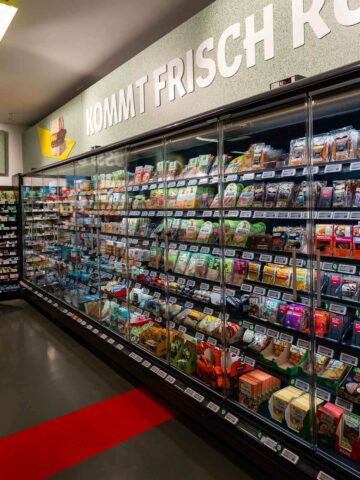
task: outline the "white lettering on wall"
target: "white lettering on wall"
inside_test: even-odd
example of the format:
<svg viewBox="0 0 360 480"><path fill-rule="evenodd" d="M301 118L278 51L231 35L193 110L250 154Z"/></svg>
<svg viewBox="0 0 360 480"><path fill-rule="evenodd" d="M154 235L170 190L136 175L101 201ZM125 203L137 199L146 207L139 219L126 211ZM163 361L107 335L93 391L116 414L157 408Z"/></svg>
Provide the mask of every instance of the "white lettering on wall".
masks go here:
<svg viewBox="0 0 360 480"><path fill-rule="evenodd" d="M190 50L186 52L186 69L187 89L187 93L190 93L194 91L194 57L193 50Z"/></svg>
<svg viewBox="0 0 360 480"><path fill-rule="evenodd" d="M99 102L97 102L94 107L93 119L94 123L95 130L96 132L100 132L102 130L103 126L103 111L102 104Z"/></svg>
<svg viewBox="0 0 360 480"><path fill-rule="evenodd" d="M347 26L351 26L360 23L360 7L354 10L350 10L348 4L348 0L334 0L334 14L336 19L340 25ZM359 38L358 41L359 43ZM358 48L359 50L359 45Z"/></svg>
<svg viewBox="0 0 360 480"><path fill-rule="evenodd" d="M196 52L196 56L195 57L197 66L202 69L207 70L208 73L205 77L201 75L196 78L197 85L201 88L205 88L209 86L215 78L216 72L216 65L214 60L208 57L204 57L204 53L212 51L214 48L214 38L210 37L200 44Z"/></svg>
<svg viewBox="0 0 360 480"><path fill-rule="evenodd" d="M268 60L274 57L274 40L273 17L273 5L271 3L263 9L263 29L255 33L255 16L251 15L247 17L245 22L246 26L246 37L244 41L244 47L246 50L247 67L249 68L256 65L256 61L255 50L256 44L262 41L264 42L264 60Z"/></svg>
<svg viewBox="0 0 360 480"><path fill-rule="evenodd" d="M117 104L116 95L112 93L111 97L110 102L108 97L105 98L104 103L104 123L103 128L107 128L108 126L110 127L118 123L118 117Z"/></svg>
<svg viewBox="0 0 360 480"><path fill-rule="evenodd" d="M220 37L218 44L217 60L219 73L224 77L227 78L231 77L236 74L240 67L242 58L241 53L235 56L232 64L228 66L226 59L226 48L227 40L231 38L231 39L235 40L240 37L240 23L235 23L229 27L224 31Z"/></svg>
<svg viewBox="0 0 360 480"><path fill-rule="evenodd" d="M169 101L175 100L176 92L175 94L176 89L181 97L186 96L186 91L182 82L182 80L184 73L184 64L182 59L177 57L168 63L168 70L169 76L168 81L168 85Z"/></svg>
<svg viewBox="0 0 360 480"><path fill-rule="evenodd" d="M119 122L123 121L123 119L128 120L130 115L133 117L135 116L134 97L133 86L131 83L127 88L127 94L124 89L120 89L119 94Z"/></svg>
<svg viewBox="0 0 360 480"><path fill-rule="evenodd" d="M166 85L166 81L164 79L160 79L161 75L165 74L167 71L167 65L164 65L158 69L153 72L154 83L155 93L155 105L156 107L160 107L161 103L161 90L165 89Z"/></svg>
<svg viewBox="0 0 360 480"><path fill-rule="evenodd" d="M136 81L135 85L139 90L139 111L141 114L145 112L145 85L148 81L148 77L147 74Z"/></svg>
<svg viewBox="0 0 360 480"><path fill-rule="evenodd" d="M317 38L321 39L331 31L330 29L322 18L320 14L326 0L313 0L310 9L304 13L304 0L292 0L293 38L293 48L297 48L305 44L305 24L309 23Z"/></svg>

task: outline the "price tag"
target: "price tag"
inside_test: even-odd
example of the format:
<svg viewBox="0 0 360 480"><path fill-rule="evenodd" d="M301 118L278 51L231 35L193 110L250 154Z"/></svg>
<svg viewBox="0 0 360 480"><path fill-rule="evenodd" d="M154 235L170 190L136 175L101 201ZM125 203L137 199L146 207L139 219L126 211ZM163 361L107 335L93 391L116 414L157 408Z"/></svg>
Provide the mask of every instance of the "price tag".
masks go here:
<svg viewBox="0 0 360 480"><path fill-rule="evenodd" d="M253 293L261 296L265 296L266 292L266 289L261 287L256 287L258 286L254 287L253 292Z"/></svg>
<svg viewBox="0 0 360 480"><path fill-rule="evenodd" d="M155 216L156 212L154 211L148 211L148 216L152 216L151 217Z"/></svg>
<svg viewBox="0 0 360 480"><path fill-rule="evenodd" d="M318 174L319 170L319 167L317 166L312 166L310 169L311 173L314 174ZM307 167L306 166L303 170L303 175L308 175L309 173L309 168Z"/></svg>
<svg viewBox="0 0 360 480"><path fill-rule="evenodd" d="M178 332L185 333L186 333L187 329L184 325L180 325L178 329L180 331Z"/></svg>
<svg viewBox="0 0 360 480"><path fill-rule="evenodd" d="M146 211L142 211L141 214L142 217L144 217L148 216L148 213L150 212Z"/></svg>
<svg viewBox="0 0 360 480"><path fill-rule="evenodd" d="M333 215L333 219L335 220L346 219L344 220L349 219L350 215L350 212L334 212Z"/></svg>
<svg viewBox="0 0 360 480"><path fill-rule="evenodd" d="M346 265L340 264L338 268L338 272L340 273L351 274L355 274L356 272L356 266L354 265Z"/></svg>
<svg viewBox="0 0 360 480"><path fill-rule="evenodd" d="M159 372L158 370L157 374L160 378L164 379L166 376L167 375L165 371L159 369Z"/></svg>
<svg viewBox="0 0 360 480"><path fill-rule="evenodd" d="M356 171L360 170L360 162L354 162L350 164L350 171Z"/></svg>
<svg viewBox="0 0 360 480"><path fill-rule="evenodd" d="M206 409L207 408L213 412L217 414L221 407L216 404L212 402L210 402L206 405Z"/></svg>
<svg viewBox="0 0 360 480"><path fill-rule="evenodd" d="M176 325L175 322L171 321L170 320L168 324L170 329L174 329Z"/></svg>
<svg viewBox="0 0 360 480"><path fill-rule="evenodd" d="M197 181L198 183L197 179L192 179L188 181L188 186L193 186L197 185Z"/></svg>
<svg viewBox="0 0 360 480"><path fill-rule="evenodd" d="M141 191L145 191L148 190L149 186L147 185L142 185L141 190Z"/></svg>
<svg viewBox="0 0 360 480"><path fill-rule="evenodd" d="M358 365L358 357L346 354L347 353L342 352L340 356L340 361L342 361L344 363L357 367Z"/></svg>
<svg viewBox="0 0 360 480"><path fill-rule="evenodd" d="M229 350L231 354L232 353L236 355L239 356L240 356L240 349L233 346L230 346Z"/></svg>
<svg viewBox="0 0 360 480"><path fill-rule="evenodd" d="M207 342L211 344L212 345L216 346L217 345L217 341L216 339L212 337L208 337L207 340Z"/></svg>
<svg viewBox="0 0 360 480"><path fill-rule="evenodd" d="M176 211L175 213L175 217L182 217L184 212L182 211Z"/></svg>
<svg viewBox="0 0 360 480"><path fill-rule="evenodd" d="M226 249L224 253L225 253L225 256L231 257L235 257L235 250L231 249Z"/></svg>
<svg viewBox="0 0 360 480"><path fill-rule="evenodd" d="M284 257L280 257L276 256L274 259L274 263L277 263L281 265L287 265L288 263L288 258Z"/></svg>
<svg viewBox="0 0 360 480"><path fill-rule="evenodd" d="M294 453L286 448L284 448L281 453L281 456L287 460L295 465L299 462L299 456Z"/></svg>
<svg viewBox="0 0 360 480"><path fill-rule="evenodd" d="M239 419L235 416L232 414L228 412L225 416L224 419L230 423L235 426L239 421Z"/></svg>
<svg viewBox="0 0 360 480"><path fill-rule="evenodd" d="M275 171L264 171L262 174L262 178L265 179L274 178L275 176Z"/></svg>
<svg viewBox="0 0 360 480"><path fill-rule="evenodd" d="M294 301L293 300L293 298L292 294L287 293L283 293L282 299L285 301L290 302Z"/></svg>
<svg viewBox="0 0 360 480"><path fill-rule="evenodd" d="M242 259L251 260L255 259L254 258L254 252L243 252L242 255Z"/></svg>
<svg viewBox="0 0 360 480"><path fill-rule="evenodd" d="M200 252L206 254L210 253L210 248L208 247L201 247Z"/></svg>
<svg viewBox="0 0 360 480"><path fill-rule="evenodd" d="M253 367L255 367L256 363L256 360L250 357L246 356L244 358L244 363L245 363Z"/></svg>
<svg viewBox="0 0 360 480"><path fill-rule="evenodd" d="M208 291L210 289L210 285L206 283L201 283L200 286L200 290L203 290Z"/></svg>
<svg viewBox="0 0 360 480"><path fill-rule="evenodd" d="M241 211L240 212L240 218L251 218L252 214L252 211L248 210L243 210Z"/></svg>
<svg viewBox="0 0 360 480"><path fill-rule="evenodd" d="M215 248L212 250L212 254L215 255L221 255L221 250L219 248Z"/></svg>
<svg viewBox="0 0 360 480"><path fill-rule="evenodd" d="M204 401L204 396L201 395L197 392L193 391L192 397L198 402L201 403Z"/></svg>
<svg viewBox="0 0 360 480"><path fill-rule="evenodd" d="M275 299L280 299L281 295L281 293L282 292L273 290L268 290L267 295L267 296Z"/></svg>
<svg viewBox="0 0 360 480"><path fill-rule="evenodd" d="M177 283L181 284L179 285L183 285L187 282L186 281L184 278L180 277L177 279Z"/></svg>
<svg viewBox="0 0 360 480"><path fill-rule="evenodd" d="M296 174L296 169L286 169L281 172L281 177L288 177L295 176Z"/></svg>
<svg viewBox="0 0 360 480"><path fill-rule="evenodd" d="M100 337L101 339L105 340L109 337L105 334L101 334Z"/></svg>
<svg viewBox="0 0 360 480"><path fill-rule="evenodd" d="M206 315L212 315L213 313L213 309L209 308L210 307L205 307L203 311Z"/></svg>
<svg viewBox="0 0 360 480"><path fill-rule="evenodd" d="M247 284L245 284L243 283L240 288L241 291L250 292L252 291L252 286Z"/></svg>
<svg viewBox="0 0 360 480"><path fill-rule="evenodd" d="M143 292L146 296L147 295L150 293L149 289L145 288L144 287ZM155 292L158 293L160 292ZM154 296L155 298L155 293ZM160 298L160 293L159 296Z"/></svg>
<svg viewBox="0 0 360 480"><path fill-rule="evenodd" d="M317 350L318 354L326 356L330 358L333 358L334 354L334 350L323 346L321 345L319 345Z"/></svg>
<svg viewBox="0 0 360 480"><path fill-rule="evenodd" d="M335 212L325 211L319 211L318 214L317 218L320 220L325 220L334 218L333 217L333 213Z"/></svg>
<svg viewBox="0 0 360 480"><path fill-rule="evenodd" d="M322 471L320 471L317 476L316 479L317 480L336 480L335 478L329 475Z"/></svg>
<svg viewBox="0 0 360 480"><path fill-rule="evenodd" d="M298 212L294 211L296 212L288 212L288 217L286 218L295 219L301 219L302 217L302 212Z"/></svg>
<svg viewBox="0 0 360 480"><path fill-rule="evenodd" d="M279 336L279 332L278 332L275 330L271 329L267 329L267 335L273 338L277 339Z"/></svg>
<svg viewBox="0 0 360 480"><path fill-rule="evenodd" d="M335 313L343 315L346 315L347 309L347 307L345 306L334 304L330 304L329 309L329 311Z"/></svg>
<svg viewBox="0 0 360 480"><path fill-rule="evenodd" d="M293 336L283 333L281 333L280 336L280 340L286 342L290 344L292 344L294 339Z"/></svg>
<svg viewBox="0 0 360 480"><path fill-rule="evenodd" d="M194 305L192 302L187 302L189 301L185 302L184 307L185 305L185 308L193 309Z"/></svg>
<svg viewBox="0 0 360 480"><path fill-rule="evenodd" d="M265 218L266 216L266 212L262 211L254 211L253 218Z"/></svg>
<svg viewBox="0 0 360 480"><path fill-rule="evenodd" d="M203 334L200 332L196 332L195 337L198 341L203 341L205 337L204 334Z"/></svg>
<svg viewBox="0 0 360 480"><path fill-rule="evenodd" d="M209 181L210 180L206 177L202 178L199 180L199 185L207 184Z"/></svg>
<svg viewBox="0 0 360 480"><path fill-rule="evenodd" d="M170 375L167 375L165 380L167 380L165 381L171 384L174 384L176 380L175 378Z"/></svg>
<svg viewBox="0 0 360 480"><path fill-rule="evenodd" d="M316 394L318 398L327 402L330 401L331 397L331 396L330 392L328 392L319 388L316 389Z"/></svg>
<svg viewBox="0 0 360 480"><path fill-rule="evenodd" d="M343 399L339 397L336 397L335 402L336 405L350 412L352 412L353 408L353 404L350 402Z"/></svg>
<svg viewBox="0 0 360 480"><path fill-rule="evenodd" d="M188 246L184 244L180 244L179 246L179 250L186 251L188 247Z"/></svg>
<svg viewBox="0 0 360 480"><path fill-rule="evenodd" d="M227 212L226 217L231 218L237 218L239 215L239 211L233 210Z"/></svg>
<svg viewBox="0 0 360 480"><path fill-rule="evenodd" d="M181 187L185 186L186 182L185 180L182 180L178 181L176 185L177 187Z"/></svg>
<svg viewBox="0 0 360 480"><path fill-rule="evenodd" d="M304 304L302 305L309 306L310 308L311 302L310 298L301 296L300 298L300 302L298 303Z"/></svg>
<svg viewBox="0 0 360 480"><path fill-rule="evenodd" d="M245 181L248 180L253 180L255 177L255 173L247 173L242 175L241 179Z"/></svg>
<svg viewBox="0 0 360 480"><path fill-rule="evenodd" d="M360 220L360 212L351 212L350 214L350 218L354 220Z"/></svg>
<svg viewBox="0 0 360 480"><path fill-rule="evenodd" d="M153 297L155 299L159 299L161 295L160 292L154 292Z"/></svg>
<svg viewBox="0 0 360 480"><path fill-rule="evenodd" d="M297 346L305 349L310 350L311 346L310 341L303 339L301 339L301 338L297 340Z"/></svg>
<svg viewBox="0 0 360 480"><path fill-rule="evenodd" d="M156 374L158 373L159 369L157 366L153 365L150 370L151 371Z"/></svg>
<svg viewBox="0 0 360 480"><path fill-rule="evenodd" d="M309 390L309 384L306 382L300 379L296 379L295 382L295 387L296 387L304 391L308 392Z"/></svg>
<svg viewBox="0 0 360 480"><path fill-rule="evenodd" d="M321 267L322 270L328 271L332 271L333 269L333 264L329 262L322 262Z"/></svg>
<svg viewBox="0 0 360 480"><path fill-rule="evenodd" d="M175 304L177 300L175 297L169 297L169 304Z"/></svg>
<svg viewBox="0 0 360 480"><path fill-rule="evenodd" d="M170 249L176 249L177 244L175 243L170 243L169 246Z"/></svg>
<svg viewBox="0 0 360 480"><path fill-rule="evenodd" d="M256 325L255 328L255 332L258 333L265 335L266 333L266 329L265 327L260 325Z"/></svg>
<svg viewBox="0 0 360 480"><path fill-rule="evenodd" d="M212 177L210 180L211 185L212 184L219 183L219 178L218 176L214 176L216 177Z"/></svg>
<svg viewBox="0 0 360 480"><path fill-rule="evenodd" d="M196 284L197 283L193 280L189 280L188 279L187 284L189 287L194 287Z"/></svg>
<svg viewBox="0 0 360 480"><path fill-rule="evenodd" d="M125 347L121 344L117 344L115 348L119 350L120 351L122 351L124 348ZM95 332L94 330L93 332Z"/></svg>
<svg viewBox="0 0 360 480"><path fill-rule="evenodd" d="M175 281L175 277L171 275L168 275L168 281L170 282L174 282Z"/></svg>
<svg viewBox="0 0 360 480"><path fill-rule="evenodd" d="M202 212L204 213L203 214L202 216L207 218L208 217L212 217L213 213L212 211L206 210Z"/></svg>
<svg viewBox="0 0 360 480"><path fill-rule="evenodd" d="M192 245L189 250L191 251L189 252L198 252L199 250L199 246Z"/></svg>
<svg viewBox="0 0 360 480"><path fill-rule="evenodd" d="M189 210L191 211L187 211L187 217L194 217L196 214L197 213L193 210Z"/></svg>
<svg viewBox="0 0 360 480"><path fill-rule="evenodd" d="M325 166L324 173L334 173L341 172L342 170L342 164L330 164Z"/></svg>
<svg viewBox="0 0 360 480"><path fill-rule="evenodd" d="M272 211L268 211L266 212L265 213L265 218L275 218L276 216L276 212Z"/></svg>

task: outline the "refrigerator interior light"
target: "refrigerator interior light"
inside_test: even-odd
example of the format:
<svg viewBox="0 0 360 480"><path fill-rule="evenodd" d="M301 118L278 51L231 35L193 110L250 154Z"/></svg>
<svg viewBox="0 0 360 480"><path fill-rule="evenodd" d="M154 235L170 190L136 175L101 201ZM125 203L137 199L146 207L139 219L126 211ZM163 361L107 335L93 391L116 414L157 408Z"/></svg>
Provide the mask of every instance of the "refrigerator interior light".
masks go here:
<svg viewBox="0 0 360 480"><path fill-rule="evenodd" d="M14 17L18 10L18 6L13 2L9 2L5 0L0 0L0 41L2 40Z"/></svg>

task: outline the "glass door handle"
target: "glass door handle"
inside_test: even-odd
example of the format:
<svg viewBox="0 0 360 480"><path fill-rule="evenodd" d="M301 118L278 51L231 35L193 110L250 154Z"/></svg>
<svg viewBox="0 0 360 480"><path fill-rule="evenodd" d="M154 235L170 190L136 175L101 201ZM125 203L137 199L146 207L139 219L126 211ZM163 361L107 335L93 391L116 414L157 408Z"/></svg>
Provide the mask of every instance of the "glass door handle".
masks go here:
<svg viewBox="0 0 360 480"><path fill-rule="evenodd" d="M317 280L316 284L317 294L317 307L320 308L321 308L321 276L320 272L321 266L321 253L320 249L317 249L316 252L316 262Z"/></svg>
<svg viewBox="0 0 360 480"><path fill-rule="evenodd" d="M296 249L294 246L292 249L292 265L293 289L293 301L296 302L297 302L297 272Z"/></svg>

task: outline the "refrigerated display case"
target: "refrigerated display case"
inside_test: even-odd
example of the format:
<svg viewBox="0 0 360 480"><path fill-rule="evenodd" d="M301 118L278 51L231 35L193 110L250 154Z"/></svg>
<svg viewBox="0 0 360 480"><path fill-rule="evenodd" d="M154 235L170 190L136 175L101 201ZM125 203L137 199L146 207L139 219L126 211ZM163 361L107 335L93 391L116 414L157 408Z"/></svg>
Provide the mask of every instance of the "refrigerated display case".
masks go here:
<svg viewBox="0 0 360 480"><path fill-rule="evenodd" d="M24 175L21 195L24 227L23 286L50 300L118 350L128 349L131 358L172 385L182 379L185 394L250 437L278 457L305 471L311 476L324 480L336 470L335 478L358 477L360 469L360 305L360 89L353 83L314 91L308 90L276 102L271 100L188 128L174 130L145 141L129 142L113 149ZM306 455L325 466L315 473L304 467ZM242 422L249 422L252 428L247 430Z"/></svg>

